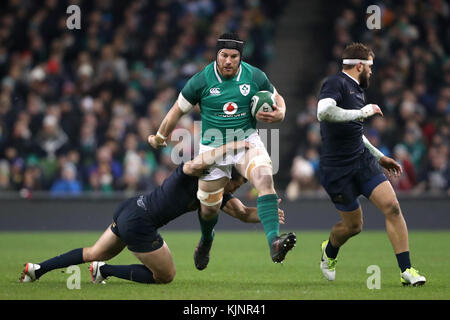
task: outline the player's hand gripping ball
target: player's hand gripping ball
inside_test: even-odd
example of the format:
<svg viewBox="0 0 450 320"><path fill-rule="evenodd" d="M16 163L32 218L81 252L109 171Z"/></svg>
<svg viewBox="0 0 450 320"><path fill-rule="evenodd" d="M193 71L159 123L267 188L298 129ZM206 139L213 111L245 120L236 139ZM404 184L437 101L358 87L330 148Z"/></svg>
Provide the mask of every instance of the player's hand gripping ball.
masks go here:
<svg viewBox="0 0 450 320"><path fill-rule="evenodd" d="M271 106L276 105L275 99L275 95L272 93L268 91L259 91L252 97L250 105L251 115L255 118L258 113L262 111L265 112L271 112L275 109Z"/></svg>

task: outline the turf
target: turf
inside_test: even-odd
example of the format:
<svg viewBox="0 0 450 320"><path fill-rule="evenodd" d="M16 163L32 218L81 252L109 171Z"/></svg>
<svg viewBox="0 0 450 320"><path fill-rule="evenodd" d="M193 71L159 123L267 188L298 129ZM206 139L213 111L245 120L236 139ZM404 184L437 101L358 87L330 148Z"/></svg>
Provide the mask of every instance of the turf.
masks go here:
<svg viewBox="0 0 450 320"><path fill-rule="evenodd" d="M0 300L41 299L87 299L91 300L136 299L181 300L259 300L362 299L432 299L450 299L450 279L448 274L450 231L410 231L410 244L413 265L429 279L424 287L401 287L396 259L385 232L379 231L365 231L349 241L339 252L336 281L330 282L324 279L319 268L320 244L329 234L325 231L297 231L297 246L290 252L282 265L271 262L264 234L258 231L238 232L218 231L216 235L208 268L202 271L196 270L193 263L193 252L199 237L199 232L181 232L167 231L162 233L172 252L177 269L175 280L167 285L144 285L110 277L106 285L92 285L87 264L81 265L81 289L68 289L66 282L70 275L57 270L44 275L39 281L32 283L19 283L18 278L25 262L39 262L75 248L89 246L95 242L102 232L47 232L43 233L7 232L0 233ZM381 289L368 289L367 280L370 275L366 269L371 265L378 265L381 271ZM128 264L138 262L127 249L109 262L112 264Z"/></svg>

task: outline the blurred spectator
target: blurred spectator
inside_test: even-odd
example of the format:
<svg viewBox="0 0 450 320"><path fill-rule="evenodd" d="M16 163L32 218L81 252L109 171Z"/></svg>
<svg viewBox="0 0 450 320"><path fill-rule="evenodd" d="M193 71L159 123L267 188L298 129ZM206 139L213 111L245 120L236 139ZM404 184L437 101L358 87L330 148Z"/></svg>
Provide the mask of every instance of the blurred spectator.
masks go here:
<svg viewBox="0 0 450 320"><path fill-rule="evenodd" d="M412 122L406 129L402 144L405 146L409 154L410 154L411 160L415 168L421 168L423 158L426 152L426 148L423 142L422 138L422 134L416 123Z"/></svg>
<svg viewBox="0 0 450 320"><path fill-rule="evenodd" d="M69 162L66 162L61 169L61 178L55 181L52 186L50 191L52 195L56 196L57 195L77 195L81 193L82 187L76 176L77 172L75 165Z"/></svg>
<svg viewBox="0 0 450 320"><path fill-rule="evenodd" d="M30 155L26 160L26 164L22 189L26 189L30 192L42 190L45 184L44 177L42 170L40 167L39 159L34 155Z"/></svg>
<svg viewBox="0 0 450 320"><path fill-rule="evenodd" d="M450 195L450 167L448 162L448 158L441 154L437 154L430 158L431 163L423 170L419 176L419 184L416 186L415 191L421 193L419 192L428 191L434 193L446 192L449 197Z"/></svg>
<svg viewBox="0 0 450 320"><path fill-rule="evenodd" d="M129 193L133 193L139 190L146 190L147 186L145 179L149 178L151 174L151 168L146 165L145 154L139 153L138 147L138 136L134 133L130 133L126 136L124 145L125 149L125 154L123 162L124 168L123 182L124 186L124 190Z"/></svg>
<svg viewBox="0 0 450 320"><path fill-rule="evenodd" d="M396 189L400 191L409 191L413 189L417 182L417 175L415 171L415 168L410 158L410 154L405 146L399 143L394 149L394 158L402 167L403 173L400 177L395 179L391 179L391 182Z"/></svg>
<svg viewBox="0 0 450 320"><path fill-rule="evenodd" d="M99 190L107 192L113 191L118 183L122 175L122 167L120 163L113 159L112 153L111 149L107 146L102 146L97 150L96 157L96 161L88 170L88 174L90 185L90 190Z"/></svg>
<svg viewBox="0 0 450 320"><path fill-rule="evenodd" d="M8 161L5 160L1 160L0 163L0 191L5 191L10 189L10 167Z"/></svg>
<svg viewBox="0 0 450 320"><path fill-rule="evenodd" d="M289 200L295 200L302 192L316 190L318 186L314 178L314 167L310 162L299 156L294 159L294 164L291 170L292 179L288 186L286 190L286 195Z"/></svg>
<svg viewBox="0 0 450 320"><path fill-rule="evenodd" d="M17 150L19 156L24 157L28 154L33 151L33 143L32 136L31 132L29 128L29 116L25 113L21 113L22 116L18 118L14 124L12 132L11 131L11 136L8 140L9 145Z"/></svg>

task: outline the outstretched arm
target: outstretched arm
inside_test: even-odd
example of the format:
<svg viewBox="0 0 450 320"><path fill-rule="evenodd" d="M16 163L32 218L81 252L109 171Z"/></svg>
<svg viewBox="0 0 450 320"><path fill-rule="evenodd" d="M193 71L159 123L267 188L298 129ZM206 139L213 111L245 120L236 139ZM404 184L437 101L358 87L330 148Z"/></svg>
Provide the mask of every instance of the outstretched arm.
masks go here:
<svg viewBox="0 0 450 320"><path fill-rule="evenodd" d="M176 126L179 120L184 114L186 112L183 112L179 105L178 100L177 100L172 107L163 120L160 126L156 135L151 135L148 137L148 141L151 146L156 149L167 146L167 138L172 132Z"/></svg>
<svg viewBox="0 0 450 320"><path fill-rule="evenodd" d="M231 142L219 147L206 152L201 153L192 160L185 163L183 167L183 172L188 175L195 176L201 176L205 170L209 168L215 163L222 160L224 155L231 154L235 151L245 148L250 148L250 143L243 140L241 141Z"/></svg>
<svg viewBox="0 0 450 320"><path fill-rule="evenodd" d="M369 104L365 106L359 110L349 110L341 108L336 105L336 100L329 98L325 98L318 101L317 117L319 121L336 122L347 122L361 119L365 119L377 114L383 115L381 110L378 105L373 104Z"/></svg>
<svg viewBox="0 0 450 320"><path fill-rule="evenodd" d="M261 222L257 214L257 208L253 207L248 207L243 204L240 200L236 198L231 198L233 199L228 200L224 207L222 209L224 212L235 218L247 223L256 223ZM279 222L280 224L284 224L284 211L279 208L278 210Z"/></svg>

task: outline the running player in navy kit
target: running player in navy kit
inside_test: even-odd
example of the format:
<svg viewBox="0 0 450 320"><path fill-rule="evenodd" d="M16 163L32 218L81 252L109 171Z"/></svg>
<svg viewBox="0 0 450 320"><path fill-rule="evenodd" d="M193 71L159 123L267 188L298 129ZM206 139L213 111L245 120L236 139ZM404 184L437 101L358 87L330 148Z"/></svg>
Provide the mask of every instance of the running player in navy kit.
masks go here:
<svg viewBox="0 0 450 320"><path fill-rule="evenodd" d="M319 121L322 140L322 147L320 159L320 182L329 195L341 217L341 221L333 226L328 240L321 243L322 254L320 266L325 278L331 281L335 280L337 256L340 247L351 237L362 231L362 211L358 198L362 194L384 213L387 233L396 255L401 275L401 284L423 285L427 280L412 268L409 255L408 232L395 192L382 171L381 166L396 177L402 173L402 167L394 160L385 156L369 142L363 134L363 120L376 114L383 115L380 108L373 104L366 104L364 91L369 85L374 53L361 43L353 43L345 48L343 55L343 71L328 78L324 83L320 91L317 116Z"/></svg>
<svg viewBox="0 0 450 320"><path fill-rule="evenodd" d="M38 264L26 263L20 278L20 282L32 282L38 279L44 274L52 270L93 261L90 267L92 282L99 283L111 276L142 283L170 283L175 277L175 268L170 250L158 232L159 228L183 214L199 208L199 202L196 196L198 188L198 177L207 169L225 154L250 147L248 142L240 141L230 143L202 154L190 161L180 164L162 185L147 195L142 195L128 199L121 203L114 214L112 223L92 247L76 249L50 259ZM235 171L230 182L226 185L221 209L232 216L246 222L259 222L256 208L248 208L232 195L234 191L247 181ZM111 259L121 252L125 246L143 263L122 266L106 264L102 261ZM280 208L279 213L279 223L284 223L284 213Z"/></svg>

